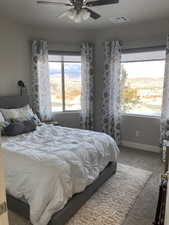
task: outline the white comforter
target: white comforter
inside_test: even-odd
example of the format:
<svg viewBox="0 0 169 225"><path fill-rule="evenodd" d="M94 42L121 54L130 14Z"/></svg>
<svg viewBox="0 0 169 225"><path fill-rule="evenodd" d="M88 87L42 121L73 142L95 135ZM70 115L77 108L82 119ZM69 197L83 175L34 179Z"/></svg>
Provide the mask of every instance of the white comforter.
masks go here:
<svg viewBox="0 0 169 225"><path fill-rule="evenodd" d="M92 183L109 162L117 160L118 148L114 140L109 136L103 133L94 132L51 125L43 125L34 132L13 137L8 138L4 141L3 146L5 149L6 183L8 192L18 198L25 198L28 202L30 206L30 214L32 225L47 225L52 215L59 210L63 208L67 201L71 198L73 194L83 191L85 187Z"/></svg>

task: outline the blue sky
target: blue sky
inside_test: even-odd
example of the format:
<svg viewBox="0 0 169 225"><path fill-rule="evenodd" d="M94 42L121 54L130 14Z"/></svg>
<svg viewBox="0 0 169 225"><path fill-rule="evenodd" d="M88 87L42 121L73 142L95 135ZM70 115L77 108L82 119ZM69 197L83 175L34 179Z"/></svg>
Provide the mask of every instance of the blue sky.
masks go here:
<svg viewBox="0 0 169 225"><path fill-rule="evenodd" d="M156 78L163 77L164 75L165 61L146 61L144 62L139 62L123 63L124 67L128 74L128 77L133 78L138 78L149 77Z"/></svg>
<svg viewBox="0 0 169 225"><path fill-rule="evenodd" d="M80 64L76 63L65 63L65 68L64 66L65 72L65 74L67 74L73 78L79 78L81 73L81 68ZM50 61L49 66L49 74L52 75L60 75L61 73L61 64L59 63L51 63Z"/></svg>
<svg viewBox="0 0 169 225"><path fill-rule="evenodd" d="M150 61L148 62L144 62L126 63L125 62L124 67L128 73L128 75L130 78L151 77L156 78L165 76L164 75L164 70L165 62L163 61ZM81 67L79 63L65 63L65 74L69 75L69 77L77 79L80 78L81 71ZM49 65L50 70L49 71L50 75L60 75L61 73L61 65L60 63L50 62Z"/></svg>

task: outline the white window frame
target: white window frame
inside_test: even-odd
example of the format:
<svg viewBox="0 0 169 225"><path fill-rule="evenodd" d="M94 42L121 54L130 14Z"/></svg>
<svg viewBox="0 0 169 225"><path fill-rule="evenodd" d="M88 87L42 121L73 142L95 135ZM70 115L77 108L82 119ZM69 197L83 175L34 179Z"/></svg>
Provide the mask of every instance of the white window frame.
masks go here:
<svg viewBox="0 0 169 225"><path fill-rule="evenodd" d="M141 113L134 111L133 112L131 111L129 112L121 111L121 115L124 116L138 117L155 118L159 118L161 117L161 113L157 114L153 113L152 114ZM129 53L144 52L152 50L153 51L162 50L166 49L162 46L158 47L155 48L153 47L147 48L143 48L142 50L140 49L133 49L135 50L130 49L124 50L125 51L121 54ZM155 61L163 61L166 59L155 59L151 60L141 60L139 61L140 60L133 61L135 60L131 61L121 61L121 66L124 63L140 62Z"/></svg>
<svg viewBox="0 0 169 225"><path fill-rule="evenodd" d="M77 113L75 112L79 113L81 112L81 108L80 110L66 110L65 107L65 80L64 67L64 63L81 63L81 61L68 61L64 60L64 56L81 56L80 52L59 52L49 51L48 55L57 55L61 56L61 60L59 61L49 61L47 62L52 62L61 63L61 76L62 82L61 80L62 90L62 111L57 111L52 113Z"/></svg>

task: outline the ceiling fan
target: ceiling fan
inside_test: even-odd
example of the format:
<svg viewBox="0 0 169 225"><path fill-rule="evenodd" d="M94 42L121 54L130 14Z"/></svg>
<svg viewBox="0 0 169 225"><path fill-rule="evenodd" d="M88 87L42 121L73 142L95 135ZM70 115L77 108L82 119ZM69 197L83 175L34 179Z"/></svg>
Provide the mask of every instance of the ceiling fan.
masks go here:
<svg viewBox="0 0 169 225"><path fill-rule="evenodd" d="M62 13L59 17L64 17L66 16L70 19L77 23L79 23L85 20L89 19L89 17L96 20L100 18L101 16L101 15L94 11L90 9L92 7L108 5L114 4L119 2L119 0L92 0L94 1L86 0L68 0L71 2L69 3L60 2L54 1L48 1L38 0L37 2L38 4L53 5L57 5L69 7L71 8L67 10L68 11Z"/></svg>

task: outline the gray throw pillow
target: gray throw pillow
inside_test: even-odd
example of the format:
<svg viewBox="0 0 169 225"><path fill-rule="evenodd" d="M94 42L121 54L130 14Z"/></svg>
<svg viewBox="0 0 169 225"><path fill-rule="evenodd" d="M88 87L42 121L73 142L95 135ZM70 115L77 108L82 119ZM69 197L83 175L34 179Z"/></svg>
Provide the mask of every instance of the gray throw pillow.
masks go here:
<svg viewBox="0 0 169 225"><path fill-rule="evenodd" d="M30 120L28 121L18 121L12 122L4 129L5 135L10 136L14 136L26 133L31 132L35 130L36 130L36 125L34 121Z"/></svg>

